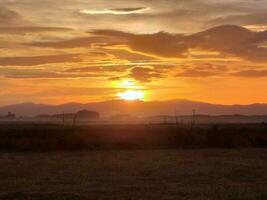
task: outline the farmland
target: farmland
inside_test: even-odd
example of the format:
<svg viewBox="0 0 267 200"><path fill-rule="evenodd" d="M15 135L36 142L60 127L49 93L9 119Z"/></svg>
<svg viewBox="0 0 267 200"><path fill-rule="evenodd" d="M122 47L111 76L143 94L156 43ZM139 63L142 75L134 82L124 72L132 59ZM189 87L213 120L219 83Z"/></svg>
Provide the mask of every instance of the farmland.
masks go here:
<svg viewBox="0 0 267 200"><path fill-rule="evenodd" d="M174 199L187 199L206 200L210 199L237 200L245 199L254 200L267 199L267 133L265 124L247 124L201 125L180 127L173 125L104 125L76 126L67 126L48 124L2 124L0 130L0 200L62 200L129 199L133 200Z"/></svg>
<svg viewBox="0 0 267 200"><path fill-rule="evenodd" d="M0 200L24 200L28 199L39 200L64 200L101 199L143 199L147 200L160 199L221 199L225 200L253 199L258 200L267 198L267 190L266 186L267 178L267 150L263 149L229 150L221 149L211 149L207 150L114 150L79 152L69 152L27 153L0 153L0 160L1 169L0 174Z"/></svg>

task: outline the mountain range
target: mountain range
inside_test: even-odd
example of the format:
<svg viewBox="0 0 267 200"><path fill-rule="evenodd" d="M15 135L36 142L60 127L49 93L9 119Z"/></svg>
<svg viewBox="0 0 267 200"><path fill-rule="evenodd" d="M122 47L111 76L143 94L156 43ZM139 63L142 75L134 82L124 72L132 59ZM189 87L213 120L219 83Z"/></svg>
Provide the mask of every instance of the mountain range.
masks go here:
<svg viewBox="0 0 267 200"><path fill-rule="evenodd" d="M234 105L223 105L206 103L186 100L155 101L150 102L138 101L110 100L112 101L106 101L94 103L70 103L59 105L52 105L29 103L25 103L6 106L0 107L0 115L5 115L9 112L15 113L18 116L32 117L37 115L46 114L56 114L64 112L71 113L86 109L86 110L95 111L99 112L101 116L109 116L119 114L129 114L143 117L147 116L164 115L174 115L174 113L181 115L191 115L194 109L197 114L216 115L233 115L237 114L242 115L267 115L267 104Z"/></svg>

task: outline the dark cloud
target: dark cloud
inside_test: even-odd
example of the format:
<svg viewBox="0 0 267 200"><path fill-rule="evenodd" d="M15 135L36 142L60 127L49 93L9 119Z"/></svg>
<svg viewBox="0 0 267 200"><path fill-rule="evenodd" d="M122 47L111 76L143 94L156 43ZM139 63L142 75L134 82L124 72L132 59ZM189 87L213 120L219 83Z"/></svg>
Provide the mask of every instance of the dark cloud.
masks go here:
<svg viewBox="0 0 267 200"><path fill-rule="evenodd" d="M117 81L121 80L121 77L115 76L113 77L108 78L108 80L113 81Z"/></svg>
<svg viewBox="0 0 267 200"><path fill-rule="evenodd" d="M136 51L157 56L164 57L180 58L187 57L189 49L195 48L210 51L215 51L229 57L229 55L255 61L267 61L267 48L260 47L260 43L267 41L267 32L253 32L238 26L226 25L213 28L206 31L200 32L189 36L177 34L171 34L163 32L152 34L140 34L140 35L116 31L110 30L100 30L94 31L95 34L118 38L122 41L116 44L127 45L134 51ZM107 44L111 46L115 44Z"/></svg>
<svg viewBox="0 0 267 200"><path fill-rule="evenodd" d="M120 39L122 40L121 44L124 44L130 46L133 50L159 56L166 57L183 57L183 54L189 46L185 43L181 41L186 37L182 35L176 35L163 32L158 33L154 34L147 34L139 35L111 30L97 30L92 33L96 34L115 37ZM116 44L115 42L113 45ZM116 43L119 44L121 43Z"/></svg>
<svg viewBox="0 0 267 200"><path fill-rule="evenodd" d="M79 54L60 54L62 55L57 55L41 56L23 57L0 57L0 66L30 66L47 64L56 63L63 63L67 62L71 63L81 61L80 57L79 59Z"/></svg>
<svg viewBox="0 0 267 200"><path fill-rule="evenodd" d="M245 71L241 71L237 72L231 74L234 76L248 78L258 78L265 77L266 79L267 75L267 70L243 70Z"/></svg>
<svg viewBox="0 0 267 200"><path fill-rule="evenodd" d="M162 78L162 71L151 67L135 67L131 69L129 75L130 77L135 79L136 80L143 82L150 82L152 79L157 78Z"/></svg>

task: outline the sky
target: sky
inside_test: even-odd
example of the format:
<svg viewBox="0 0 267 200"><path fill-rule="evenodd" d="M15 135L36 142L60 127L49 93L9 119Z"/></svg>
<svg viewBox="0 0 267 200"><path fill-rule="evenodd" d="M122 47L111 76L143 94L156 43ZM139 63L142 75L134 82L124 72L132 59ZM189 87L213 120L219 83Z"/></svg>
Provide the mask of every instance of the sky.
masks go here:
<svg viewBox="0 0 267 200"><path fill-rule="evenodd" d="M267 103L267 0L126 0L0 0L0 105L28 102L56 104L61 104L69 102L78 102L82 103L104 101L118 99L131 99L132 96L145 101L162 101L176 99L185 99L220 104L240 104Z"/></svg>

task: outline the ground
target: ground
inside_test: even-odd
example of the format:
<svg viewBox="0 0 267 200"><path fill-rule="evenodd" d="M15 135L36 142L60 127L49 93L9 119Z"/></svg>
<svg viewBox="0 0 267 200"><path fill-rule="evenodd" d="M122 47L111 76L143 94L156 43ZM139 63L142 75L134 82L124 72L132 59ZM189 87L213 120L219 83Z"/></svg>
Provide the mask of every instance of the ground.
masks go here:
<svg viewBox="0 0 267 200"><path fill-rule="evenodd" d="M218 199L235 200L256 200L267 199L267 149L255 149L233 150L210 149L208 150L138 150L75 152L25 153L0 153L0 199L7 200L80 200L86 199L103 200L109 199L120 200L145 200L164 199L168 200L181 199L206 200L210 199L214 200Z"/></svg>

